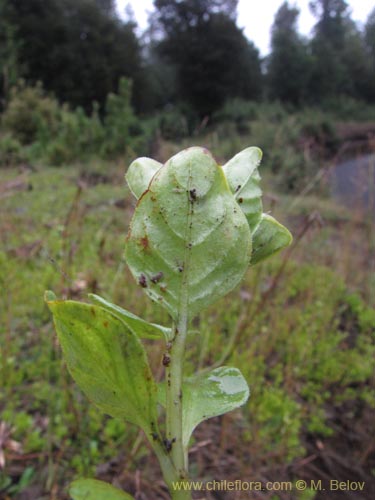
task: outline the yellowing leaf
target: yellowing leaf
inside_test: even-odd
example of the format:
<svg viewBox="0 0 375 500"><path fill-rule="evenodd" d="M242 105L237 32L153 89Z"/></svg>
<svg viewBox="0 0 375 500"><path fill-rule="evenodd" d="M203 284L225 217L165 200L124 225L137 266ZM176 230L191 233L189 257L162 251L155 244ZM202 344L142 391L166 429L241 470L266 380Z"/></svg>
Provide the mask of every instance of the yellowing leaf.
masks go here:
<svg viewBox="0 0 375 500"><path fill-rule="evenodd" d="M123 419L139 426L150 435L155 432L157 424L156 387L149 367L144 349L138 338L123 322L112 314L100 307L72 301L66 301L48 300L47 303L53 315L57 333L69 371L78 385L93 403L106 414Z"/></svg>
<svg viewBox="0 0 375 500"><path fill-rule="evenodd" d="M73 500L134 500L134 497L120 490L105 482L93 479L79 479L70 484L69 493Z"/></svg>

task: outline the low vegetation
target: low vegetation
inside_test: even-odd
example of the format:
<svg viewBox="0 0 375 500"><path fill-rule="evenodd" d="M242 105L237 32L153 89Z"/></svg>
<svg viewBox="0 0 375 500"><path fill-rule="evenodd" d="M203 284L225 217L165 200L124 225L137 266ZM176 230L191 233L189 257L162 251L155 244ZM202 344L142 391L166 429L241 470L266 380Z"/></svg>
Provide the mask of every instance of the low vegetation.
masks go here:
<svg viewBox="0 0 375 500"><path fill-rule="evenodd" d="M295 242L290 249L247 275L241 286L200 319L199 329L204 333L193 343L187 363L219 363L221 347L236 343L240 348L233 352L229 348L225 360L239 367L253 391L249 403L242 412L217 419L210 430L203 425L196 435L191 458L193 478L256 477L259 472L272 480L304 474L315 478L316 471L302 465L306 456L335 450L330 440L347 439L345 428L352 428L360 437L346 458L348 469L362 458L366 461L368 444L362 433L370 424L368 414L374 404L372 387L375 319L368 290L367 262L371 251L367 227L353 210L343 209L322 199L307 196L290 210L290 196L275 197L272 176L266 170L264 178L266 207L293 230ZM124 240L134 203L123 185L124 163L97 162L89 165L64 166L57 168L36 167L23 173L21 184L16 169L3 169L1 235L1 285L4 291L1 302L2 462L0 489L5 498L63 498L66 485L76 476L94 476L110 481L116 476L116 483L134 494L139 486L149 495L163 497L163 486L153 484L157 469L146 444L133 428L118 420L106 418L88 404L68 375L56 343L49 314L42 300L44 289L52 289L62 297L85 299L87 292L98 293L154 322L166 324L166 313L149 303L129 275L122 260ZM152 365L158 374L164 346L155 344L149 352ZM370 466L364 461L362 475L371 481ZM212 468L215 455L219 450L224 460ZM355 235L354 242L347 238L347 233ZM163 142L160 151L171 147ZM113 449L121 450L114 458Z"/></svg>

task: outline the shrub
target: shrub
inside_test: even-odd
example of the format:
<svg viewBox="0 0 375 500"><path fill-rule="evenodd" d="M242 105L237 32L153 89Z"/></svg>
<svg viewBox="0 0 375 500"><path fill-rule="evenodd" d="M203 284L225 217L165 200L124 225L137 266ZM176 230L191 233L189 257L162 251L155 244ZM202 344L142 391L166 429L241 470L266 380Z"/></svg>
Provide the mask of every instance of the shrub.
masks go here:
<svg viewBox="0 0 375 500"><path fill-rule="evenodd" d="M188 121L186 115L176 108L172 108L164 111L158 116L157 125L161 135L163 139L173 141L178 141L184 138L189 136L189 128Z"/></svg>
<svg viewBox="0 0 375 500"><path fill-rule="evenodd" d="M223 122L227 121L235 123L237 132L241 134L249 132L249 126L248 122L258 118L259 107L253 102L240 99L234 99L226 102L222 109L215 113L213 117L213 122Z"/></svg>
<svg viewBox="0 0 375 500"><path fill-rule="evenodd" d="M142 140L143 130L139 121L136 117L131 106L131 81L125 78L120 79L118 94L110 93L107 98L105 110L106 114L104 119L105 139L102 150L103 155L111 157L127 153L129 149L136 150L138 149Z"/></svg>
<svg viewBox="0 0 375 500"><path fill-rule="evenodd" d="M40 83L33 87L26 86L25 82L21 80L16 87L11 90L11 97L2 119L3 128L8 132L23 145L28 145L39 139L38 135L41 130L48 130L50 135L56 133L58 129L60 120L60 109L57 100L45 94Z"/></svg>
<svg viewBox="0 0 375 500"><path fill-rule="evenodd" d="M9 134L5 134L4 136L0 136L0 166L8 166L18 164L26 160L26 158L21 145L19 141Z"/></svg>

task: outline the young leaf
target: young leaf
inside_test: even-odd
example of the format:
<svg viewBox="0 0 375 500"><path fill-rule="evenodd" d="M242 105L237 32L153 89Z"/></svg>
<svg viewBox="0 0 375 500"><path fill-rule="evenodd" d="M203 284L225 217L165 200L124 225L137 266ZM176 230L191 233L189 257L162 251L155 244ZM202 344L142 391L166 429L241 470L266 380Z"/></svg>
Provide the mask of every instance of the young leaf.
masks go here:
<svg viewBox="0 0 375 500"><path fill-rule="evenodd" d="M250 392L246 381L238 369L224 366L215 369L207 373L193 376L185 379L182 390L183 398L183 446L187 449L191 435L196 427L204 420L227 413L245 404L249 397ZM165 407L165 384L160 384L158 393L159 403Z"/></svg>
<svg viewBox="0 0 375 500"><path fill-rule="evenodd" d="M112 314L100 307L90 305L73 301L54 301L46 301L53 315L56 331L70 372L75 381L92 402L106 414L124 419L139 426L149 435L155 432L157 418L156 399L156 388L146 356L144 349L136 335L119 319Z"/></svg>
<svg viewBox="0 0 375 500"><path fill-rule="evenodd" d="M253 236L253 250L250 264L253 266L291 244L292 240L292 236L288 229L281 224L268 214L263 214L259 225Z"/></svg>
<svg viewBox="0 0 375 500"><path fill-rule="evenodd" d="M150 297L167 308L175 321L183 308L190 318L234 288L242 278L247 268L251 253L251 237L248 223L230 191L222 170L204 148L193 147L183 151L170 159L154 176L147 190L139 200L132 220L127 240L125 255L132 274Z"/></svg>
<svg viewBox="0 0 375 500"><path fill-rule="evenodd" d="M107 310L123 321L139 338L156 339L164 338L168 342L172 337L172 329L157 324L149 323L132 313L118 306L95 294L88 294L89 299L93 302Z"/></svg>
<svg viewBox="0 0 375 500"><path fill-rule="evenodd" d="M150 158L144 157L137 159L133 161L129 167L125 177L129 187L136 199L140 198L143 192L146 191L151 180L154 175L162 166L162 164Z"/></svg>
<svg viewBox="0 0 375 500"><path fill-rule="evenodd" d="M105 482L94 479L79 479L73 482L72 482L69 488L69 493L73 500L134 500L134 497L120 490Z"/></svg>
<svg viewBox="0 0 375 500"><path fill-rule="evenodd" d="M262 213L262 205L260 183L260 176L257 168L261 162L262 156L262 151L256 147L249 147L237 154L223 166L224 172L231 190L241 208L245 214L252 232L253 233L260 221Z"/></svg>

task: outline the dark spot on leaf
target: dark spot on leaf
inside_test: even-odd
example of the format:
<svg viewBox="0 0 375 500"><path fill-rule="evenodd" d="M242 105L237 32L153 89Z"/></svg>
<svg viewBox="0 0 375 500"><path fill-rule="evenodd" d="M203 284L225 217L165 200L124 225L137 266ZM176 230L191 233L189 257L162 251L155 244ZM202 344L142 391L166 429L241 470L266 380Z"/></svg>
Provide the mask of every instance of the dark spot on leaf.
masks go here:
<svg viewBox="0 0 375 500"><path fill-rule="evenodd" d="M139 277L138 282L141 287L146 288L147 288L147 280L146 276L142 273Z"/></svg>
<svg viewBox="0 0 375 500"><path fill-rule="evenodd" d="M158 437L157 433L153 432L151 435L154 441L158 441L159 437Z"/></svg>
<svg viewBox="0 0 375 500"><path fill-rule="evenodd" d="M139 244L144 248L142 249L147 250L149 247L149 241L147 236L145 235L139 239Z"/></svg>
<svg viewBox="0 0 375 500"><path fill-rule="evenodd" d="M94 308L92 307L90 308L91 314L95 317L96 316L96 312Z"/></svg>
<svg viewBox="0 0 375 500"><path fill-rule="evenodd" d="M240 190L242 186L240 185L238 185L235 191L236 194L239 190Z"/></svg>
<svg viewBox="0 0 375 500"><path fill-rule="evenodd" d="M238 203L241 204L243 203L243 199L241 196L238 200Z"/></svg>
<svg viewBox="0 0 375 500"><path fill-rule="evenodd" d="M109 321L104 321L103 324L104 327L107 328L108 328L109 323L107 322Z"/></svg>
<svg viewBox="0 0 375 500"><path fill-rule="evenodd" d="M183 265L179 265L178 268L177 268L180 273L183 272L184 268L184 266Z"/></svg>
<svg viewBox="0 0 375 500"><path fill-rule="evenodd" d="M162 279L164 275L162 271L159 272L151 277L150 279L152 283L156 284Z"/></svg>
<svg viewBox="0 0 375 500"><path fill-rule="evenodd" d="M162 361L163 366L169 366L171 359L169 354L165 353L164 353Z"/></svg>
<svg viewBox="0 0 375 500"><path fill-rule="evenodd" d="M187 247L190 249L192 248L192 243L188 243Z"/></svg>
<svg viewBox="0 0 375 500"><path fill-rule="evenodd" d="M192 204L195 200L196 202L197 197L197 193L195 188L194 188L190 190L189 191L189 197L191 203L192 201Z"/></svg>

